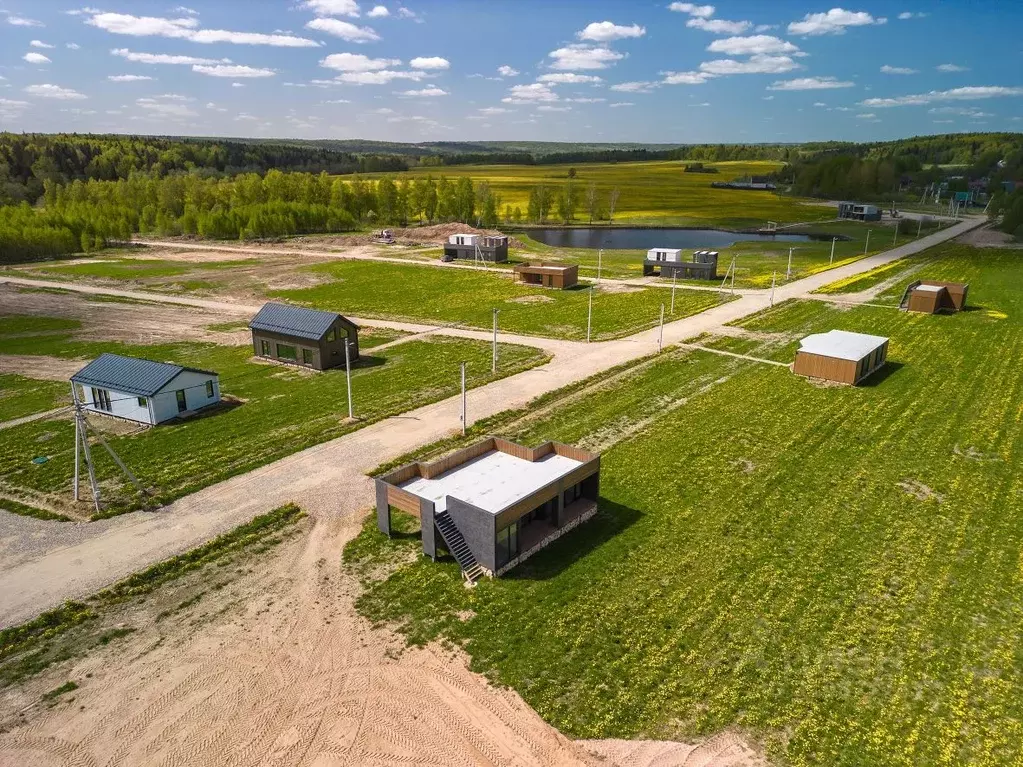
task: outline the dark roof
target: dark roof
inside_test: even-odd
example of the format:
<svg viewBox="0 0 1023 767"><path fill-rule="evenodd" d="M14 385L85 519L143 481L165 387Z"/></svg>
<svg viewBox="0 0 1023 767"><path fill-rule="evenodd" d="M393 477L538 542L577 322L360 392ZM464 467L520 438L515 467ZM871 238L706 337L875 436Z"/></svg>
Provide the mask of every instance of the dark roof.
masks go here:
<svg viewBox="0 0 1023 767"><path fill-rule="evenodd" d="M320 340L335 322L339 319L350 325L355 325L337 313L269 302L262 307L249 324L250 329L266 331L313 340Z"/></svg>
<svg viewBox="0 0 1023 767"><path fill-rule="evenodd" d="M70 378L72 382L92 387L98 387L139 396L153 396L183 371L189 371L216 377L216 373L181 366L173 364L107 353L103 354L80 370Z"/></svg>

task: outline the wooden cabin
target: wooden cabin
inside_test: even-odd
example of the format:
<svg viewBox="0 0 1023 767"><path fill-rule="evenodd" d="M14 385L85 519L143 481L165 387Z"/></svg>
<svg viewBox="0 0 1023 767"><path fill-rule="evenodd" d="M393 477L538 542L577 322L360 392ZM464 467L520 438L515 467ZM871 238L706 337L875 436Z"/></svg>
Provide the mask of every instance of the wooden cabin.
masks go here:
<svg viewBox="0 0 1023 767"><path fill-rule="evenodd" d="M887 358L889 339L884 337L832 329L826 333L813 334L802 339L792 369L798 375L852 385L858 384L883 366Z"/></svg>

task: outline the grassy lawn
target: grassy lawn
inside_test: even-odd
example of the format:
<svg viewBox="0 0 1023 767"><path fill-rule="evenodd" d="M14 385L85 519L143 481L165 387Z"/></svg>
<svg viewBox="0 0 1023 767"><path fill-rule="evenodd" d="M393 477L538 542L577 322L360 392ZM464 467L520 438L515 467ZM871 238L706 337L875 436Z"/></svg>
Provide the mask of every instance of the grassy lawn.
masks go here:
<svg viewBox="0 0 1023 767"><path fill-rule="evenodd" d="M604 450L599 515L503 578L466 591L452 562L401 559L417 539L384 540L369 523L344 556L367 580L359 608L373 620L395 621L416 643L443 635L466 646L474 668L515 689L550 722L573 737L685 738L736 727L762 739L774 760L792 765L1017 765L1023 758L1023 558L1023 419L1023 291L1019 286L1019 254L948 244L932 251L926 277L970 281L972 310L949 316L914 315L883 308L838 309L816 302L788 302L740 324L759 335L720 343L788 361L799 335L838 327L891 336L890 365L862 387L820 388L780 368L698 352L671 351L624 377L604 379L594 390L551 399L531 417L490 425L490 431L532 443L555 438Z"/></svg>
<svg viewBox="0 0 1023 767"><path fill-rule="evenodd" d="M130 280L175 277L199 270L228 270L241 266L251 266L261 262L257 259L248 259L186 263L167 260L124 258L109 260L102 254L92 263L61 264L57 262L31 265L31 270L40 274L41 277L74 279L79 278L98 278L114 280Z"/></svg>
<svg viewBox="0 0 1023 767"><path fill-rule="evenodd" d="M70 403L71 398L69 386L66 382L42 381L28 378L18 375L0 373L0 423L45 411Z"/></svg>
<svg viewBox="0 0 1023 767"><path fill-rule="evenodd" d="M249 348L198 343L134 346L112 342L75 340L67 334L42 337L0 339L0 353L92 358L105 351L175 362L219 372L223 393L236 402L182 423L161 426L130 436L108 435L109 443L162 503L387 417L458 393L460 361L468 361L468 384L471 388L536 365L547 359L538 349L514 345L503 345L498 375L491 375L489 343L439 337L402 344L376 354L369 347L351 377L357 423L348 423L344 369L317 373L293 367L254 362ZM26 498L41 497L57 509L70 503L70 485L73 472L73 425L69 419L25 424L5 430L0 445L0 490ZM100 450L96 450L98 473L113 514L139 506L139 500ZM40 466L31 459L42 454L50 459Z"/></svg>
<svg viewBox="0 0 1023 767"><path fill-rule="evenodd" d="M723 190L710 188L711 181L725 181L749 174L760 175L778 170L782 164L768 161L705 163L719 169L718 174L683 173L683 161L658 161L564 165L508 166L504 165L450 166L439 168L417 168L402 176L444 176L451 179L469 175L476 183L485 179L502 198L501 215L505 205L518 206L526 214L530 188L541 182L559 188L568 181L568 169L573 166L578 174L574 180L581 197L575 223L588 223L588 217L583 201L586 187L592 182L596 184L602 207L606 207L610 190L617 187L620 191L614 219L615 224L647 224L738 228L765 224L769 220L784 223L822 220L834 217L834 212L825 208L802 205L800 198L782 197L771 192Z"/></svg>
<svg viewBox="0 0 1023 767"><path fill-rule="evenodd" d="M331 277L332 281L315 287L278 291L273 295L306 305L358 316L404 319L429 323L456 323L485 329L492 327L492 308L500 309L499 326L503 331L579 340L586 337L588 295L586 289L559 291L516 284L506 277L472 271L409 265L391 268L376 263L357 261L340 261L308 267L311 271ZM625 292L599 288L593 296L592 339L599 340L628 335L657 324L662 303L670 303L670 292L660 289L636 289ZM722 299L714 292L678 290L676 298L674 319L692 315L717 304Z"/></svg>

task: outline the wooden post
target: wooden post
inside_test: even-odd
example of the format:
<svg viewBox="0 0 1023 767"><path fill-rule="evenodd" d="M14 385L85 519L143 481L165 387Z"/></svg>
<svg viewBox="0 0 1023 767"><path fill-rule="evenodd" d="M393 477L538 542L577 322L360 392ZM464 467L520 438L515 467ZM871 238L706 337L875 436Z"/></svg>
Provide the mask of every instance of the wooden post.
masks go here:
<svg viewBox="0 0 1023 767"><path fill-rule="evenodd" d="M677 270L673 270L673 278L672 283L671 298L670 313L673 317L675 302L675 296L677 277Z"/></svg>
<svg viewBox="0 0 1023 767"><path fill-rule="evenodd" d="M772 274L772 279L770 299L770 304L773 308L774 303L774 299L776 278L776 270Z"/></svg>
<svg viewBox="0 0 1023 767"><path fill-rule="evenodd" d="M493 333L492 356L492 373L496 373L498 356L497 340L498 328L498 318L499 310L495 308L493 310Z"/></svg>
<svg viewBox="0 0 1023 767"><path fill-rule="evenodd" d="M865 256L867 252L869 247L869 239L871 231L872 230L868 229L866 237L864 250L864 254Z"/></svg>
<svg viewBox="0 0 1023 767"><path fill-rule="evenodd" d="M78 400L75 384L72 381L71 386L75 423L75 444L74 467L73 500L77 503L80 499L79 495L80 457L80 431L79 410L80 404Z"/></svg>
<svg viewBox="0 0 1023 767"><path fill-rule="evenodd" d="M586 342L589 343L591 339L592 304L593 285L591 285L588 292L588 310L586 336Z"/></svg>
<svg viewBox="0 0 1023 767"><path fill-rule="evenodd" d="M345 343L345 352L346 380L348 405L349 419L354 420L351 381L350 344L350 343L346 336Z"/></svg>
<svg viewBox="0 0 1023 767"><path fill-rule="evenodd" d="M835 244L838 238L833 238L832 243L829 264L833 264L834 258L835 248Z"/></svg>
<svg viewBox="0 0 1023 767"><path fill-rule="evenodd" d="M461 362L461 404L462 412L461 416L462 426L462 435L464 436L466 432L466 362Z"/></svg>
<svg viewBox="0 0 1023 767"><path fill-rule="evenodd" d="M664 318L665 308L662 302L660 312L660 324L658 346L658 350L659 354L662 350L663 344L663 336Z"/></svg>
<svg viewBox="0 0 1023 767"><path fill-rule="evenodd" d="M892 246L893 248L896 246L899 229L899 226L901 222L897 220Z"/></svg>

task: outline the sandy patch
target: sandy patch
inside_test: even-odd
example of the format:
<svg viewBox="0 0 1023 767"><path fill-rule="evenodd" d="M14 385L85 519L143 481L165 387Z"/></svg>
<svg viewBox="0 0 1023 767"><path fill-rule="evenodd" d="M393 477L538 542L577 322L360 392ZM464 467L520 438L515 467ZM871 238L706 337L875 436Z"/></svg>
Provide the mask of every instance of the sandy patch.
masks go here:
<svg viewBox="0 0 1023 767"><path fill-rule="evenodd" d="M637 741L614 739L576 741L611 767L711 767L765 767L767 763L738 736L730 733L721 733L698 745L693 745L669 741Z"/></svg>
<svg viewBox="0 0 1023 767"><path fill-rule="evenodd" d="M944 500L944 496L926 485L916 480L911 479L907 479L895 484L907 494L921 501L925 501L933 499L940 503Z"/></svg>
<svg viewBox="0 0 1023 767"><path fill-rule="evenodd" d="M72 375L82 368L88 361L80 358L69 359L45 356L17 355L0 355L0 373L15 374L34 379L52 381L68 381Z"/></svg>
<svg viewBox="0 0 1023 767"><path fill-rule="evenodd" d="M744 458L739 458L732 462L732 466L744 474L751 474L756 470L756 465L751 460Z"/></svg>
<svg viewBox="0 0 1023 767"><path fill-rule="evenodd" d="M525 304L529 305L534 304L541 304L554 303L555 299L549 296L543 295L527 295L514 298L507 299L507 303Z"/></svg>
<svg viewBox="0 0 1023 767"><path fill-rule="evenodd" d="M972 246L985 248L989 247L1013 249L1023 249L1023 243L1016 242L1012 236L1008 234L989 227L981 227L970 231L960 236L956 241Z"/></svg>
<svg viewBox="0 0 1023 767"><path fill-rule="evenodd" d="M602 281L598 287L598 291L609 293L631 293L643 291L644 288L625 284L621 282L611 281Z"/></svg>

